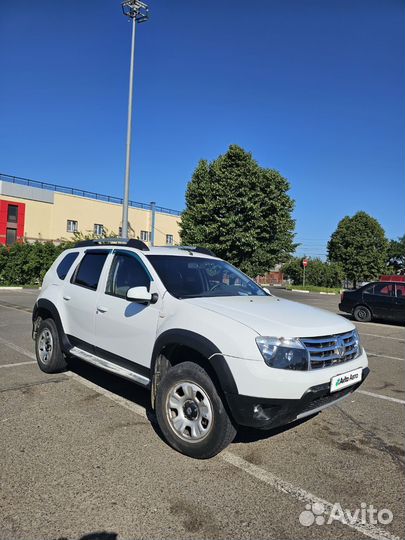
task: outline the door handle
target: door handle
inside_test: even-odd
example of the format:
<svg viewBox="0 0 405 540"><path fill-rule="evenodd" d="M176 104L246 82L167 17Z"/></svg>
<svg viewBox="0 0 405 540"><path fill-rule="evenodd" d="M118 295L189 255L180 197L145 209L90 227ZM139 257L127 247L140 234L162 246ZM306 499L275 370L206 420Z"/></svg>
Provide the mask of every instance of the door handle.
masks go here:
<svg viewBox="0 0 405 540"><path fill-rule="evenodd" d="M67 301L71 300L71 297L67 295L65 295L64 294L63 299Z"/></svg>
<svg viewBox="0 0 405 540"><path fill-rule="evenodd" d="M104 313L108 311L108 308L103 306L97 306L97 312Z"/></svg>

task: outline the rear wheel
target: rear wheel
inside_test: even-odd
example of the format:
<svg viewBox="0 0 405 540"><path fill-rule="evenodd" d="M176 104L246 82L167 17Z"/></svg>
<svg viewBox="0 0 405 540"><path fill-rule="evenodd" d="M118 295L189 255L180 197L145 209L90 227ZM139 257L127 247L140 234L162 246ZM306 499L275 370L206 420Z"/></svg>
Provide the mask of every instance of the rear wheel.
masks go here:
<svg viewBox="0 0 405 540"><path fill-rule="evenodd" d="M159 386L156 398L156 414L159 425L166 439L171 446L180 452L194 458L203 459L213 457L229 445L236 435L236 431L224 407L221 399L210 377L202 367L192 362L185 362L175 366L168 371Z"/></svg>
<svg viewBox="0 0 405 540"><path fill-rule="evenodd" d="M370 322L372 318L372 314L369 308L365 306L362 305L358 306L354 309L353 315L356 320L360 322Z"/></svg>
<svg viewBox="0 0 405 540"><path fill-rule="evenodd" d="M47 373L54 373L64 371L67 367L67 363L60 346L59 334L54 320L49 318L42 321L37 329L36 336L35 346L37 362L41 370Z"/></svg>

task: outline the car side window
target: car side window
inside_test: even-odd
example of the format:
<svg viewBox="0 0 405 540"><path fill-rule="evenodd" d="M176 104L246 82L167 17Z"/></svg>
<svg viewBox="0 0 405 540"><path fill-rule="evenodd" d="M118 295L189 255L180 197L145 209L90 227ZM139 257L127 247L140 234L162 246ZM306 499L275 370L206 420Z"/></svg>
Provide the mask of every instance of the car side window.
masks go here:
<svg viewBox="0 0 405 540"><path fill-rule="evenodd" d="M394 285L391 283L380 283L374 285L374 294L380 296L393 296L394 294Z"/></svg>
<svg viewBox="0 0 405 540"><path fill-rule="evenodd" d="M56 272L58 276L61 280L64 280L70 269L74 261L75 261L79 254L79 252L72 252L65 255L65 256L59 264L56 270Z"/></svg>
<svg viewBox="0 0 405 540"><path fill-rule="evenodd" d="M369 286L362 291L365 293L370 294L374 294L374 285L370 285L372 286Z"/></svg>
<svg viewBox="0 0 405 540"><path fill-rule="evenodd" d="M144 267L136 258L131 255L121 254L117 254L114 258L110 271L106 289L106 294L112 295L121 298L125 298L128 290L133 287L143 286L150 290L150 278Z"/></svg>
<svg viewBox="0 0 405 540"><path fill-rule="evenodd" d="M96 290L98 286L99 279L106 259L108 255L108 252L90 252L86 253L72 277L72 283L89 289Z"/></svg>

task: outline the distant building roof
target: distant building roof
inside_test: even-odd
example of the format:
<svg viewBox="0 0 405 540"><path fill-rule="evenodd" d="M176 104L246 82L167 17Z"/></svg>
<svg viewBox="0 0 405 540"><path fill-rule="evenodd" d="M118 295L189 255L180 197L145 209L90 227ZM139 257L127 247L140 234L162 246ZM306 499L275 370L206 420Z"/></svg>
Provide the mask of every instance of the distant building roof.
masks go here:
<svg viewBox="0 0 405 540"><path fill-rule="evenodd" d="M18 185L26 186L43 190L73 195L112 203L117 204L122 204L124 199L112 196L65 186L14 176L0 173L0 181L7 182ZM179 216L181 215L181 211L159 206L155 206L155 210L158 212ZM149 210L152 208L151 204L133 201L129 201L129 206L142 209Z"/></svg>

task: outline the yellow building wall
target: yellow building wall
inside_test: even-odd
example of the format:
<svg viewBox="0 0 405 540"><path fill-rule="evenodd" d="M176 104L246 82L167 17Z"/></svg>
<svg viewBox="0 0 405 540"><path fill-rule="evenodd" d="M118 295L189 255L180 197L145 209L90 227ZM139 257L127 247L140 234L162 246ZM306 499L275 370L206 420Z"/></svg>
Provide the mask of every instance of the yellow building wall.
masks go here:
<svg viewBox="0 0 405 540"><path fill-rule="evenodd" d="M55 192L53 204L15 197L1 195L1 199L25 203L26 207L25 216L25 237L29 240L53 240L72 239L74 234L67 232L67 220L73 220L78 222L78 231L84 234L93 233L95 224L101 224L110 232L118 234L122 219L122 209L121 205ZM179 244L180 240L179 233L179 225L180 217L156 212L155 227L155 245L166 245L166 234L173 235L174 244ZM152 225L152 211L129 207L130 237L136 238L140 237L141 231L151 231Z"/></svg>
<svg viewBox="0 0 405 540"><path fill-rule="evenodd" d="M28 239L32 238L40 240L52 240L56 239L51 236L51 228L53 212L53 204L25 199L22 198L0 195L0 199L12 202L14 201L25 204L25 226L24 224L25 237Z"/></svg>

